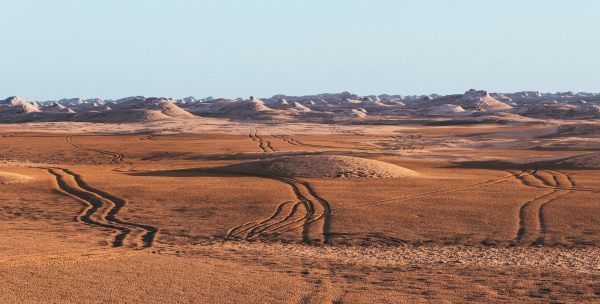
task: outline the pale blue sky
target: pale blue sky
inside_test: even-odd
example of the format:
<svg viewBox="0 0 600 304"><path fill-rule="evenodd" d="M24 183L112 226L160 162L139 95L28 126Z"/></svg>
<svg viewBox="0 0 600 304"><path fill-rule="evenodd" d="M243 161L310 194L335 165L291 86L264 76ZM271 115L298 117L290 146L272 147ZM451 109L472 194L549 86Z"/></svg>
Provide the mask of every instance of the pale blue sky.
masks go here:
<svg viewBox="0 0 600 304"><path fill-rule="evenodd" d="M530 90L551 91L600 91L600 1L590 0L499 0L495 1L471 0L356 1L348 0L231 0L197 1L187 0L0 0L0 96L19 95L31 100L78 96L111 98L133 95L180 97L189 96L268 96L279 93L306 94L347 90L361 94L387 93L410 94L463 92L470 88L504 91Z"/></svg>

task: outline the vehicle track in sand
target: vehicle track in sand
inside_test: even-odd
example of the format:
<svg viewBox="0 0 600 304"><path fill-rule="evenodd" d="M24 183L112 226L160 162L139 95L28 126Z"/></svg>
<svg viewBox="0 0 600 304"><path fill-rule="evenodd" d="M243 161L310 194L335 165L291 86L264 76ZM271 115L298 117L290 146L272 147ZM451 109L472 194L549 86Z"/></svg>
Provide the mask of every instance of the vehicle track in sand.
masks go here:
<svg viewBox="0 0 600 304"><path fill-rule="evenodd" d="M255 133L249 132L249 134L248 135L250 139L258 143L258 147L262 152L267 153L271 153L276 151L273 147L271 142L258 135L258 131L255 127L254 132Z"/></svg>
<svg viewBox="0 0 600 304"><path fill-rule="evenodd" d="M330 149L338 149L341 147L323 145L306 143L295 139L289 135L272 135L273 137L281 140L291 145L309 147L313 148ZM372 151L377 150L372 148L358 147L351 148L360 151Z"/></svg>
<svg viewBox="0 0 600 304"><path fill-rule="evenodd" d="M253 233L246 236L246 240L250 240L257 239L259 235L265 234L270 232L279 231L285 228L290 226L307 220L310 215L308 211L307 207L304 202L295 202L291 207L288 213L284 216L280 218L276 219L272 222L266 223L262 226L257 226L252 229ZM303 207L305 211L304 215L300 214L296 215L300 207ZM281 231L278 235L282 233ZM295 228L299 228L300 226ZM305 235L303 232L303 236Z"/></svg>
<svg viewBox="0 0 600 304"><path fill-rule="evenodd" d="M106 212L106 210L101 210L109 207L104 205L104 204L96 199L90 194L85 191L74 186L75 182L69 180L65 173L60 170L51 168L42 168L55 177L56 186L55 190L60 193L75 199L84 204L84 208L76 218L78 222L93 226L109 229L114 231L112 245L114 247L121 247L125 238L131 231L130 229L111 223L101 214Z"/></svg>
<svg viewBox="0 0 600 304"><path fill-rule="evenodd" d="M126 204L126 201L113 195L95 188L86 183L80 175L68 169L52 167L53 168L39 168L45 170L50 174L55 177L56 189L58 192L75 199L84 204L85 207L77 217L77 221L85 224L108 229L115 231L113 236L112 247L121 247L127 239L129 242L129 247L146 248L151 247L157 232L158 228L148 225L134 223L120 219L117 215Z"/></svg>
<svg viewBox="0 0 600 304"><path fill-rule="evenodd" d="M387 149L397 151L405 152L407 153L411 153L424 150L425 146L423 139L424 138L422 134L409 134L405 135L400 135L386 136L392 140L393 146Z"/></svg>
<svg viewBox="0 0 600 304"><path fill-rule="evenodd" d="M273 137L277 138L287 143L292 145L310 147L318 148L333 149L337 147L330 146L311 144L309 144L299 141L288 135L273 135Z"/></svg>
<svg viewBox="0 0 600 304"><path fill-rule="evenodd" d="M280 203L270 217L252 222L246 223L231 229L227 232L226 239L254 240L261 241L272 239L284 233L298 229L301 229L301 233L302 241L308 243L312 242L311 237L318 233L321 243L329 243L331 212L331 208L329 202L323 198L316 192L311 184L305 181L287 177L278 177L258 175L253 175L258 177L272 179L286 184L292 189L297 201L287 201ZM299 211L301 206L304 211ZM321 222L321 225L314 224Z"/></svg>
<svg viewBox="0 0 600 304"><path fill-rule="evenodd" d="M273 220L280 216L282 210L284 206L291 203L291 201L284 201L277 206L274 212L271 216L266 219L257 221L249 222L239 226L230 229L227 233L227 237L233 237L238 236L247 231L246 238L253 234L255 230L264 225L268 222Z"/></svg>
<svg viewBox="0 0 600 304"><path fill-rule="evenodd" d="M119 219L117 215L127 204L126 200L101 190L95 188L91 186L84 181L82 176L68 169L61 169L66 173L72 176L79 187L104 199L112 203L114 206L106 215L107 219L113 222L130 227L144 230L141 239L144 248L151 247L158 231L158 228L148 225L135 223Z"/></svg>
<svg viewBox="0 0 600 304"><path fill-rule="evenodd" d="M540 170L536 168L529 177L530 179L523 177L519 178L523 185L536 188L549 188L550 190L528 201L520 207L518 216L519 222L519 226L513 244L518 245L543 245L547 241L548 235L548 225L546 212L546 208L552 203L574 192L575 183L570 175L562 171ZM539 186L540 182L543 186Z"/></svg>
<svg viewBox="0 0 600 304"><path fill-rule="evenodd" d="M539 178L540 174L537 172L541 170L534 169L535 174L532 174L519 179L522 184L526 186L535 188L544 189L568 190L573 191L600 193L600 189L596 188L584 187L577 187L571 175L563 171L555 170L543 170L543 172L552 176L552 180L549 184L547 180L543 180ZM550 172L556 172L555 174L551 174ZM564 179L561 182L560 179Z"/></svg>
<svg viewBox="0 0 600 304"><path fill-rule="evenodd" d="M273 137L281 140L291 145L302 145L302 144L298 142L294 139L290 137L282 135L272 135Z"/></svg>
<svg viewBox="0 0 600 304"><path fill-rule="evenodd" d="M347 209L353 209L367 207L371 208L372 207L384 205L389 204L398 204L410 201L417 199L421 199L435 196L443 194L453 193L471 189L493 185L516 179L520 176L525 175L532 174L523 170L511 174L496 178L486 180L461 187L453 187L427 192L406 196L397 197L389 198L382 200L353 207L351 206L344 208Z"/></svg>
<svg viewBox="0 0 600 304"><path fill-rule="evenodd" d="M124 160L125 156L124 154L116 152L106 150L90 148L81 145L74 142L73 137L75 137L70 135L65 137L65 141L70 145L77 149L85 151L94 152L110 156L112 157L111 161L115 163L132 164Z"/></svg>

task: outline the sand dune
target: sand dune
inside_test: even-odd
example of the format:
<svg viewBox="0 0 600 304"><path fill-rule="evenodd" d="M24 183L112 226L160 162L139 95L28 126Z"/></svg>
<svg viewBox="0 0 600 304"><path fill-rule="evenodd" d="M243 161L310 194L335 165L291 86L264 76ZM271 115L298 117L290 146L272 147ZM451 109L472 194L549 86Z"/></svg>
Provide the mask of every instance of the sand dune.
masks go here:
<svg viewBox="0 0 600 304"><path fill-rule="evenodd" d="M357 157L345 156L310 155L308 156L287 156L241 164L229 167L228 170L239 170L245 172L256 172L271 175L295 177L326 178L337 178L341 177L356 178L380 178L403 177L418 176L418 173L412 170L385 162Z"/></svg>

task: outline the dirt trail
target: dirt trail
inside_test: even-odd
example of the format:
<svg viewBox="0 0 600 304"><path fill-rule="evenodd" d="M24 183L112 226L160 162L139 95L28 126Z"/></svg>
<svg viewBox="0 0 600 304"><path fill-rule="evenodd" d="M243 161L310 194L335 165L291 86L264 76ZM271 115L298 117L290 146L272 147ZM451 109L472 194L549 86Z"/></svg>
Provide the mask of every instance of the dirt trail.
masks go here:
<svg viewBox="0 0 600 304"><path fill-rule="evenodd" d="M125 241L129 239L129 247L137 247L146 248L151 247L158 229L152 226L124 221L116 216L126 204L125 200L117 197L106 192L96 189L85 183L82 177L70 170L62 168L42 168L55 177L56 183L56 190L65 195L73 198L83 203L85 207L77 217L77 221L90 225L110 229L115 231L112 243L112 247L119 247L123 246ZM140 236L139 239L130 235Z"/></svg>

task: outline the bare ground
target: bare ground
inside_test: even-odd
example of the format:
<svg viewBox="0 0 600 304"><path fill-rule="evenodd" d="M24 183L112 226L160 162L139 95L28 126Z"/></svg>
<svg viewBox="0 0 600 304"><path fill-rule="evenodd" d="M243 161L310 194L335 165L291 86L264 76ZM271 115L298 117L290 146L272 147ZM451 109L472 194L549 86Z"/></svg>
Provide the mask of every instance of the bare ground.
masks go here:
<svg viewBox="0 0 600 304"><path fill-rule="evenodd" d="M546 130L508 126L416 127L286 125L241 124L211 119L196 125L166 122L154 125L48 124L7 125L0 127L0 171L7 182L0 183L0 272L0 303L90 302L317 303L512 302L594 302L600 300L600 176L595 166L597 137L551 137ZM334 167L326 161L341 155L369 165L373 163L409 170L415 174L378 178L376 174L344 174L319 177L317 170ZM234 170L252 162L301 157L305 155L320 156L305 158L324 162L302 176L294 176L294 172Z"/></svg>

